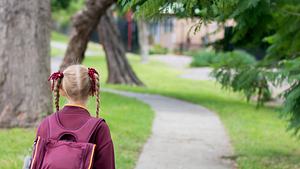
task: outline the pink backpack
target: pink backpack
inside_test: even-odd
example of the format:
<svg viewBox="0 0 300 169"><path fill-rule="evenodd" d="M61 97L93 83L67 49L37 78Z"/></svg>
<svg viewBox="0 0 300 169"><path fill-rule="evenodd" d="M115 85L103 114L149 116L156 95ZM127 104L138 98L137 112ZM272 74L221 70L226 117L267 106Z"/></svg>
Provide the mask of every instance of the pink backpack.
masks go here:
<svg viewBox="0 0 300 169"><path fill-rule="evenodd" d="M91 169L93 164L93 158L96 145L91 143L89 143L92 135L97 127L103 119L94 118L90 118L83 126L75 130L69 130L64 128L59 122L57 112L52 115L44 122L48 122L48 138L41 138L39 135L35 142L33 154L30 169Z"/></svg>

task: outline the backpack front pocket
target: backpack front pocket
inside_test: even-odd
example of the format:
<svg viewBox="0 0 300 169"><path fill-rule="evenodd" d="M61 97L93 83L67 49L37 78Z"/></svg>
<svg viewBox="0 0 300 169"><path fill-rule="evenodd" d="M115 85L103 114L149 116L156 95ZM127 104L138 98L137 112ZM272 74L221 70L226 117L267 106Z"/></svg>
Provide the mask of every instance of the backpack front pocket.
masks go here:
<svg viewBox="0 0 300 169"><path fill-rule="evenodd" d="M81 145L76 145L76 143L70 142L60 141L56 141L58 142L51 142L47 144L46 151L41 169L82 169L82 160L84 153L84 149Z"/></svg>

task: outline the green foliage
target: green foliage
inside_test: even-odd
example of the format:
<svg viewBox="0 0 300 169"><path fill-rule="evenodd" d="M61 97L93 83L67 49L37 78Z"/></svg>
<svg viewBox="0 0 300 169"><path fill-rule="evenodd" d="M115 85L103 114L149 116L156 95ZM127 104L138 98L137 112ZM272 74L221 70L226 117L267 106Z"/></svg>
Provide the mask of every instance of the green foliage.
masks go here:
<svg viewBox="0 0 300 169"><path fill-rule="evenodd" d="M268 59L277 60L288 59L292 59L296 58L300 56L300 34L299 30L300 26L300 5L299 1L292 1L294 2L280 4L280 6L276 8L277 12L278 13L272 14L274 15L274 19L276 32L272 35L264 39L271 44L270 48L269 46L268 53Z"/></svg>
<svg viewBox="0 0 300 169"><path fill-rule="evenodd" d="M260 105L269 92L266 83L279 84L285 80L287 80L291 86L283 96L285 100L284 111L290 122L290 128L294 129L296 136L300 128L300 112L297 104L300 103L300 90L298 90L300 82L300 78L293 78L299 76L300 72L300 67L296 67L291 70L281 64L296 60L300 57L300 5L299 0L205 0L201 1L193 0L176 0L172 1L166 0L159 0L155 1L145 0L120 0L124 6L138 8L136 11L138 16L143 16L147 18L158 18L170 15L180 17L195 17L199 18L199 24L193 27L198 31L202 23L213 21L223 22L229 19L233 19L236 23L233 32L233 37L230 41L237 46L241 46L250 49L258 46L263 49L267 48L267 56L261 61L255 65L250 66L244 65L238 66L246 68L236 68L237 64L233 63L233 60L226 61L227 63L222 66L217 67L215 73L217 80L226 87L230 86L236 91L243 91L247 96L247 98L251 97L251 93L255 92L259 95L258 100Z"/></svg>
<svg viewBox="0 0 300 169"><path fill-rule="evenodd" d="M201 51L195 54L191 66L199 67L208 66L213 66L214 68L212 74L216 79L224 88L231 89L236 92L242 92L246 97L248 101L255 96L257 101L257 106L261 106L265 101L269 100L271 95L267 81L268 73L263 70L257 66L257 62L253 56L243 51L237 50L230 52L222 52L216 53L212 51Z"/></svg>
<svg viewBox="0 0 300 169"><path fill-rule="evenodd" d="M193 54L192 53L193 59L191 63L191 66L194 67L202 67L211 66L213 64L214 60L215 56L216 58L216 53L213 51L203 50L205 51L201 50L197 52Z"/></svg>
<svg viewBox="0 0 300 169"><path fill-rule="evenodd" d="M286 90L283 95L285 99L284 102L283 114L289 121L289 125L288 129L293 130L296 136L300 137L300 110L299 108L300 98L300 35L299 28L300 30L300 5L299 1L293 0L289 0L285 1L281 1L275 8L277 12L273 14L275 24L276 32L272 35L264 39L270 44L267 55L266 60L269 63L273 65L277 63L276 67L281 70L276 79L281 81L285 80L290 84L290 88Z"/></svg>
<svg viewBox="0 0 300 169"><path fill-rule="evenodd" d="M156 44L152 46L151 47L149 53L152 54L167 54L168 53L168 49L164 47L160 46L162 45Z"/></svg>
<svg viewBox="0 0 300 169"><path fill-rule="evenodd" d="M234 30L232 41L233 42L238 45L241 46L253 47L262 43L261 39L270 34L273 30L272 24L273 24L271 5L272 2L269 0L255 0L245 1L241 0L232 6L232 11L229 12L229 17L234 19L237 24Z"/></svg>
<svg viewBox="0 0 300 169"><path fill-rule="evenodd" d="M300 26L300 3L296 0L278 0L276 1L261 1L252 8L246 6L246 10L250 11L254 8L256 12L238 12L239 14L235 16L233 15L237 23L236 31L234 38L237 42L246 41L252 41L252 44L256 43L257 44L262 43L261 39L270 44L267 50L267 55L265 59L261 61L260 65L254 69L260 70L258 73L263 74L264 79L267 79L271 84L280 85L283 81L287 81L291 87L287 91L283 93L284 101L283 115L289 120L289 129L294 130L294 134L299 136L300 124L300 113L299 109L300 97L300 66L299 62L300 56L300 34L299 30ZM250 74L247 71L243 74ZM252 39L248 34L252 34ZM255 1L248 1L251 3Z"/></svg>
<svg viewBox="0 0 300 169"><path fill-rule="evenodd" d="M243 67L246 65L251 65L256 63L256 61L254 57L246 52L241 50L235 50L231 52L220 52L216 53L215 51L207 50L202 50L192 53L193 59L191 66L196 67L211 66L217 69L225 67L232 68L236 68Z"/></svg>
<svg viewBox="0 0 300 169"><path fill-rule="evenodd" d="M206 0L200 0L202 1L194 0L174 0L170 1L164 0L157 0L153 1L147 0L119 0L120 5L126 10L130 9L136 12L136 16L141 17L145 19L159 19L163 17L172 15L179 17L201 17L207 19L205 20L210 20L215 17L219 14L217 8L222 4L216 1Z"/></svg>
<svg viewBox="0 0 300 169"><path fill-rule="evenodd" d="M285 61L284 60L281 64L282 68L280 73L282 77L281 81L286 80L290 85L290 87L285 91L283 95L285 99L284 101L284 105L283 112L286 114L283 114L286 119L288 119L289 123L289 127L288 128L289 130L293 130L294 135L298 136L299 138L300 122L300 71L300 58L296 58L296 59Z"/></svg>
<svg viewBox="0 0 300 169"><path fill-rule="evenodd" d="M218 55L215 60L214 68L219 69L217 68L222 68L224 67L237 69L242 68L246 68L251 67L251 66L256 64L256 62L255 58L251 55L244 51L238 50L234 50L236 51L228 52L222 52L218 53Z"/></svg>
<svg viewBox="0 0 300 169"><path fill-rule="evenodd" d="M84 4L84 0L51 0L52 17L54 21L55 21L59 24L65 26L69 24L70 24L71 18L74 14L82 8Z"/></svg>
<svg viewBox="0 0 300 169"><path fill-rule="evenodd" d="M261 106L266 101L270 99L270 92L269 87L267 83L267 77L264 71L257 67L257 63L254 57L243 51L234 51L232 52L221 53L216 57L214 65L213 63L214 69L212 74L216 79L220 83L221 83L224 88L229 88L236 92L243 92L249 102L252 96L256 96L257 106Z"/></svg>
<svg viewBox="0 0 300 169"><path fill-rule="evenodd" d="M284 112L286 112L285 117L290 121L288 130L289 129L294 129L294 134L297 135L298 135L300 128L300 86L299 82L297 82L289 88L290 89L285 92L285 99L286 97L284 104Z"/></svg>
<svg viewBox="0 0 300 169"><path fill-rule="evenodd" d="M67 43L68 41L69 40L67 35L62 34L55 31L52 31L51 34L51 41L58 42Z"/></svg>
<svg viewBox="0 0 300 169"><path fill-rule="evenodd" d="M51 0L51 7L52 11L62 10L66 9L71 5L69 4L73 1L78 1L76 0Z"/></svg>
<svg viewBox="0 0 300 169"><path fill-rule="evenodd" d="M179 69L171 68L164 64L152 61L146 64L140 64L140 60L136 57L130 57L131 64L147 87L142 87L118 85L108 85L111 87L138 92L157 94L180 99L204 106L218 114L227 131L234 149L235 161L240 169L300 169L300 152L299 141L293 138L286 132L285 127L288 124L278 116L278 110L267 106L256 109L254 102L247 103L243 100L240 94L229 91L220 90L220 84L210 81L198 81L187 79L177 78L185 71ZM96 58L93 63L100 63L105 64L104 58Z"/></svg>

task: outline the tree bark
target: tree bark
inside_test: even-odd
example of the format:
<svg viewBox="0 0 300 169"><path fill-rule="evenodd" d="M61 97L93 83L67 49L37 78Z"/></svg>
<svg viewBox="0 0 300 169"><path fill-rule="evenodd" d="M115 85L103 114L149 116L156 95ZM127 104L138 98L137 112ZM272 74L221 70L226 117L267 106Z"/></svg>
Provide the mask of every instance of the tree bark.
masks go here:
<svg viewBox="0 0 300 169"><path fill-rule="evenodd" d="M108 76L107 83L116 84L144 85L143 84L136 75L132 69L126 57L126 55L124 47L121 40L120 33L119 31L112 15L112 11L110 9L106 11L106 12L101 18L100 22L98 26L98 33L100 37L101 42L105 51L108 70Z"/></svg>
<svg viewBox="0 0 300 169"><path fill-rule="evenodd" d="M84 8L80 11L75 14L72 19L72 28L70 38L66 52L62 63L60 67L61 70L65 69L68 66L74 64L78 64L82 62L84 58L84 54L86 50L89 39L92 32L96 27L99 21L101 16L106 10L109 7L114 3L117 1L113 0L86 0L86 3Z"/></svg>
<svg viewBox="0 0 300 169"><path fill-rule="evenodd" d="M50 43L49 39L50 35L50 0L27 0L23 1L17 0L1 0L0 3L0 127L31 127L35 125L42 116L50 113L52 109L52 105L50 88L47 79L50 73L50 57L49 55Z"/></svg>
<svg viewBox="0 0 300 169"><path fill-rule="evenodd" d="M149 34L147 24L143 19L139 19L138 21L137 19L138 30L139 42L141 58L141 61L144 63L148 61L149 51Z"/></svg>

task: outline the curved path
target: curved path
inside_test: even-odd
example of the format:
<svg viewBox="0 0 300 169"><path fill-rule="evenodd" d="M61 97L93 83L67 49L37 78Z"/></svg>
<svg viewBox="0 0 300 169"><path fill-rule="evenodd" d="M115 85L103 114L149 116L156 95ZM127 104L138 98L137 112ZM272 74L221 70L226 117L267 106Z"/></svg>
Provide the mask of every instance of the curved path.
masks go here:
<svg viewBox="0 0 300 169"><path fill-rule="evenodd" d="M155 118L153 123L152 134L144 146L138 161L136 165L136 169L230 169L235 168L235 163L229 160L233 155L233 152L227 135L217 115L214 113L198 105L162 96L156 95L142 94L115 90L111 89L104 89L104 91L110 92L138 99L150 105L155 112ZM52 71L58 70L58 66L62 59L63 58L58 57L56 58L51 58L51 65ZM188 77L194 79L199 79L194 77Z"/></svg>
<svg viewBox="0 0 300 169"><path fill-rule="evenodd" d="M110 89L105 89L104 91L136 98L150 105L155 112L155 117L153 125L152 134L145 145L140 156L135 169L230 169L234 168L234 162L229 160L233 153L228 137L217 115L214 113L198 105L158 95L143 94L121 91Z"/></svg>

